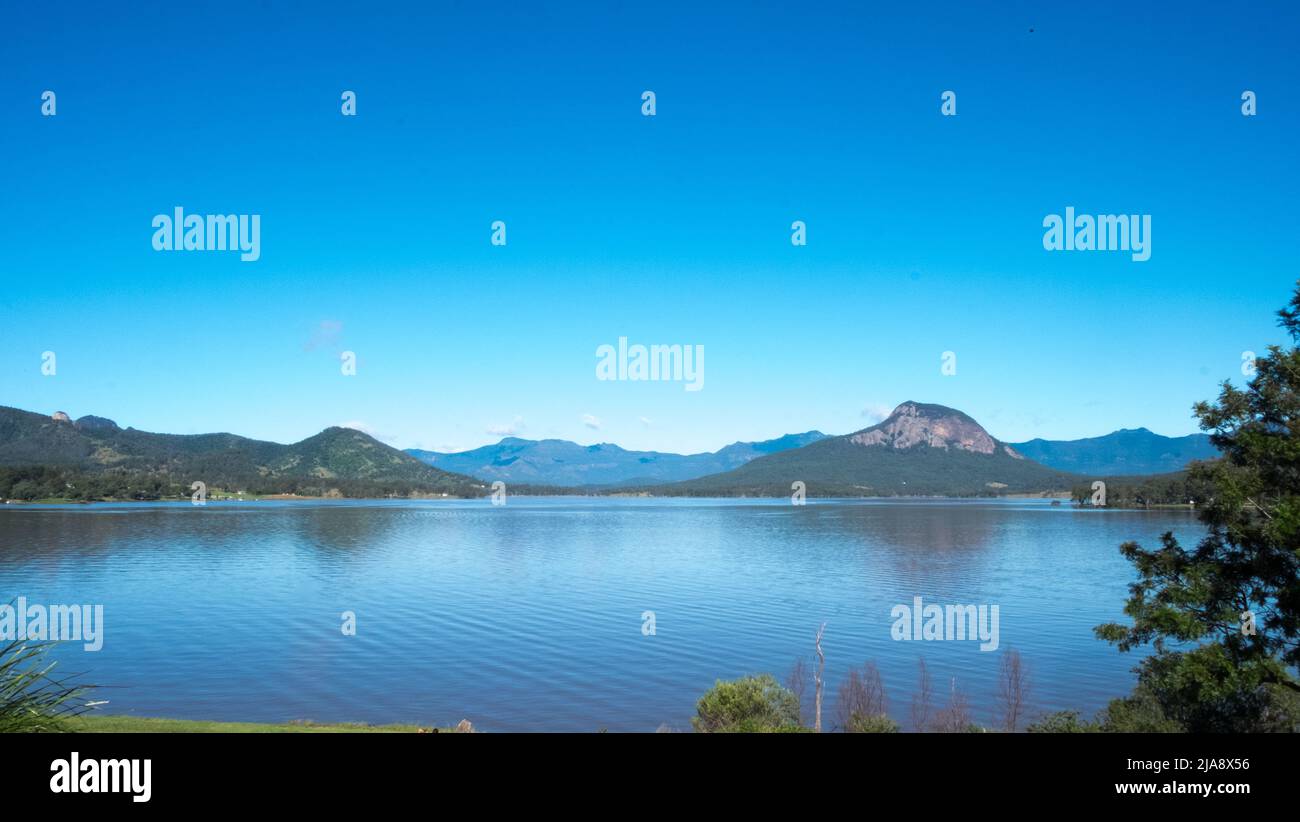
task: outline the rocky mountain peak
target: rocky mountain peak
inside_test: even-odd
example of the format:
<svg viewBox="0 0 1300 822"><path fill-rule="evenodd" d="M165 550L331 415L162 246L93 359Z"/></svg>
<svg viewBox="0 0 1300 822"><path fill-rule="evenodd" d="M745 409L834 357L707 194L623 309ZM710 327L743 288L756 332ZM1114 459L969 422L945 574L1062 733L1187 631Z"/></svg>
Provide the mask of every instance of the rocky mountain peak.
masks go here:
<svg viewBox="0 0 1300 822"><path fill-rule="evenodd" d="M850 436L850 441L857 445L868 446L881 445L901 449L922 445L938 448L963 450L988 455L995 453L1000 448L1004 448L1011 457L1020 457L988 434L974 419L959 411L945 406L908 401L901 404L882 422Z"/></svg>

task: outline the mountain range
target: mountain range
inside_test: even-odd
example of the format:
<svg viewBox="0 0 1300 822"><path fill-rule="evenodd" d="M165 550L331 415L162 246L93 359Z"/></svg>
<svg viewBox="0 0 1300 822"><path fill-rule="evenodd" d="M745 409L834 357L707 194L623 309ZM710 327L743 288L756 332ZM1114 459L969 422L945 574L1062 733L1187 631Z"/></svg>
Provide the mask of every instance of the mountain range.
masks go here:
<svg viewBox="0 0 1300 822"><path fill-rule="evenodd" d="M1192 461L1213 459L1219 456L1208 435L1194 434L1178 437L1167 437L1156 434L1145 428L1119 430L1104 436L1068 441L1054 441L1038 439L1012 444L1013 448L1025 457L1060 470L1092 475L1142 475L1164 473L1182 470Z"/></svg>
<svg viewBox="0 0 1300 822"><path fill-rule="evenodd" d="M711 453L684 455L659 452L629 451L607 443L586 446L560 439L530 440L511 437L469 451L449 453L410 449L406 452L432 466L482 479L557 487L612 487L649 486L699 479L731 471L757 459L838 438L814 431L757 442L738 442ZM1144 428L1120 430L1104 436L1068 441L1038 440L1003 444L1018 456L1056 471L1088 476L1132 476L1181 472L1193 460L1214 459L1218 454L1204 433L1177 437L1163 437ZM941 412L950 416L954 430L978 424L961 412L939 406L908 402L898 407L917 409L922 417ZM1028 478L1032 469L1021 468L1009 474ZM838 446L824 445L811 453L814 457ZM888 419L864 431L894 426ZM919 452L908 455L906 462L919 462ZM957 448L958 462L968 450ZM712 487L707 481L689 487ZM930 470L917 464L917 472ZM846 454L857 455L857 450L849 449Z"/></svg>
<svg viewBox="0 0 1300 822"><path fill-rule="evenodd" d="M463 452L447 453L410 449L406 452L431 466L491 481L567 487L590 486L618 486L669 483L728 471L759 457L802 447L826 438L820 431L810 431L759 442L736 442L715 452L686 455L648 451L631 451L606 443L585 446L559 439L531 440L509 437L495 444Z"/></svg>
<svg viewBox="0 0 1300 822"><path fill-rule="evenodd" d="M0 406L0 497L23 499L54 497L142 499L188 495L189 483L202 480L209 488L257 494L365 497L410 496L484 496L493 480L532 488L531 493L563 493L565 489L703 496L787 496L800 481L810 496L981 495L1062 493L1099 478L1181 472L1189 460L1215 457L1215 452L1203 435L1168 439L1141 428L1083 440L1008 443L997 440L969 415L946 406L908 401L876 425L836 437L813 431L757 442L737 442L716 452L690 455L629 451L612 444L584 446L561 440L533 441L513 438L466 452L399 451L355 429L335 427L288 446L229 434L172 435L139 431L96 416L45 415Z"/></svg>
<svg viewBox="0 0 1300 822"><path fill-rule="evenodd" d="M73 476L94 478L149 477L156 483L188 487L194 481L203 481L209 488L252 493L356 496L425 495L482 496L488 490L480 480L438 470L355 429L332 427L299 442L286 445L223 433L191 435L158 434L121 427L105 417L85 416L74 421L61 411L51 416L0 406L0 467L38 466Z"/></svg>

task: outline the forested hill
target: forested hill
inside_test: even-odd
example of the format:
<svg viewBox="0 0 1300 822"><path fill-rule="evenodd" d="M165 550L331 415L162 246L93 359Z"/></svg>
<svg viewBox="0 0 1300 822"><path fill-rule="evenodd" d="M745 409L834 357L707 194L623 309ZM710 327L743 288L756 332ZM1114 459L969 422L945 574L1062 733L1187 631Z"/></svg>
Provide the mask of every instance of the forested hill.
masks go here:
<svg viewBox="0 0 1300 822"><path fill-rule="evenodd" d="M0 406L0 497L22 499L51 497L90 498L152 498L157 496L188 495L191 483L201 480L208 488L257 494L297 494L307 496L380 497L393 496L481 496L488 492L485 482L436 469L355 429L332 427L299 442L288 445L246 438L226 433L191 435L158 434L121 427L106 418L89 416L74 421L59 412L51 416Z"/></svg>

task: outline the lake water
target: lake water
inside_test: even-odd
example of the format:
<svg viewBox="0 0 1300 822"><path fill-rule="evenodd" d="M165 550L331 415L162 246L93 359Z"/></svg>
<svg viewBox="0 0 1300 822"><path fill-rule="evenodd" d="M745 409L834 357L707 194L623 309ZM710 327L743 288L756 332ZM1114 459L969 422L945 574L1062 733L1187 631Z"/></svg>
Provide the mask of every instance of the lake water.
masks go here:
<svg viewBox="0 0 1300 822"><path fill-rule="evenodd" d="M0 601L103 604L104 648L92 653L71 642L57 649L61 667L99 685L109 713L225 720L452 724L466 717L482 730L688 730L696 699L717 679L768 671L784 680L797 656L811 657L817 624L826 621L827 725L835 720L835 692L847 668L874 659L883 677L893 716L907 726L919 655L927 659L937 698L946 698L954 677L978 721L991 722L999 659L1016 648L1031 672L1033 711L1077 709L1088 715L1131 688L1136 658L1092 637L1093 625L1120 619L1131 571L1117 546L1130 538L1151 545L1167 529L1192 542L1203 532L1191 512L1090 511L1038 500L960 501L782 501L511 497L504 507L480 501L181 503L72 506L0 506ZM891 640L891 609L919 595L929 604L998 604L1000 649L984 653L971 641L911 642ZM356 613L356 636L342 635L343 611ZM654 612L654 635L642 633L646 611Z"/></svg>

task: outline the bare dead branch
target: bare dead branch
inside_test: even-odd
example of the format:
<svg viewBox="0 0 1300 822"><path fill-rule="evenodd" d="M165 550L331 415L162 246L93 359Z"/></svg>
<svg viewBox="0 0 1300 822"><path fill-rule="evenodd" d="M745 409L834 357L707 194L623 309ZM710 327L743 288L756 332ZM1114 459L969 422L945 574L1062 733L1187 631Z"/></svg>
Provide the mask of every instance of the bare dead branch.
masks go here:
<svg viewBox="0 0 1300 822"><path fill-rule="evenodd" d="M998 697L1001 715L999 724L1004 731L1015 733L1026 712L1030 689L1028 672L1018 651L1010 650L1003 655L1000 666Z"/></svg>
<svg viewBox="0 0 1300 822"><path fill-rule="evenodd" d="M805 717L804 706L808 673L805 658L801 656L796 659L787 679L787 687L795 696L799 706L799 721L802 726Z"/></svg>
<svg viewBox="0 0 1300 822"><path fill-rule="evenodd" d="M822 728L822 713L824 678L825 656L821 645L826 625L822 623L817 632L815 642L815 647L818 660L818 667L815 673L815 708L814 731L820 733Z"/></svg>
<svg viewBox="0 0 1300 822"><path fill-rule="evenodd" d="M915 732L924 732L929 728L931 710L932 694L932 683L925 660L922 656L918 661L918 669L919 679L917 692L912 696L911 713L912 724Z"/></svg>

